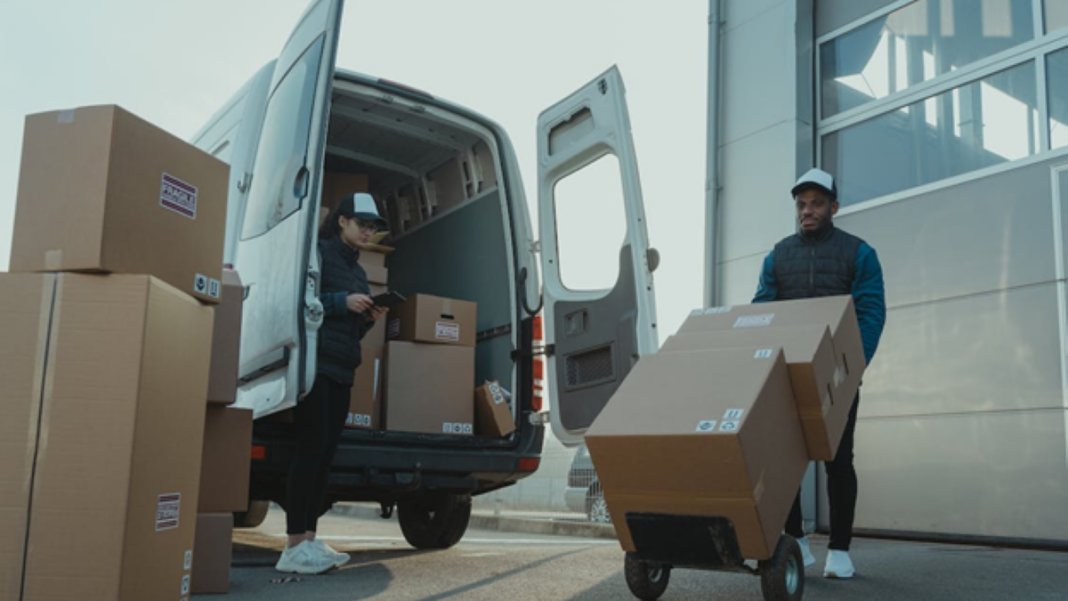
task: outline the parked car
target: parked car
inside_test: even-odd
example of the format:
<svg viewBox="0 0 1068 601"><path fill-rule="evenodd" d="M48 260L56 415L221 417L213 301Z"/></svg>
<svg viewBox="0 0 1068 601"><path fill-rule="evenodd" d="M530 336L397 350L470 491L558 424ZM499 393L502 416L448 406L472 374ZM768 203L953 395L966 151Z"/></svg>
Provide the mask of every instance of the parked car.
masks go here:
<svg viewBox="0 0 1068 601"><path fill-rule="evenodd" d="M590 522L603 523L610 523L611 519L595 469L588 449L584 444L578 448L573 460L568 474L567 487L565 491L565 502L568 508L572 511L584 513Z"/></svg>

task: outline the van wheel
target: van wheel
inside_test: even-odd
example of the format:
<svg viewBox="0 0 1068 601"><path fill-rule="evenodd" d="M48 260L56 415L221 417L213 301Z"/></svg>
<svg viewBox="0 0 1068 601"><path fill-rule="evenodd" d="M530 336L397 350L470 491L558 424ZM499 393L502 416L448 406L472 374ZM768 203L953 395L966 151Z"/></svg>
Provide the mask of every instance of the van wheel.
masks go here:
<svg viewBox="0 0 1068 601"><path fill-rule="evenodd" d="M625 580L633 595L644 601L655 601L661 597L666 590L670 580L671 567L664 565L654 565L638 560L634 553L627 552L625 556L624 569Z"/></svg>
<svg viewBox="0 0 1068 601"><path fill-rule="evenodd" d="M403 534L408 543L418 549L446 549L453 546L459 542L467 529L471 512L471 498L469 494L433 493L410 500L397 502L398 520Z"/></svg>
<svg viewBox="0 0 1068 601"><path fill-rule="evenodd" d="M255 528L262 524L266 517L270 506L270 502L265 500L250 500L248 510L243 512L234 512L234 524L235 528Z"/></svg>

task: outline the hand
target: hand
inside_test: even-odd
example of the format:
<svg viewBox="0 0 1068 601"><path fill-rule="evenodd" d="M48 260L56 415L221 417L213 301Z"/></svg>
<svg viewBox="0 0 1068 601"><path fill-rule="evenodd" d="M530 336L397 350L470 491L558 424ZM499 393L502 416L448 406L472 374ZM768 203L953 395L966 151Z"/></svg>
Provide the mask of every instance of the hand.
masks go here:
<svg viewBox="0 0 1068 601"><path fill-rule="evenodd" d="M365 319L372 322L378 321L380 319L385 316L389 309L387 307L373 306L369 310L365 315Z"/></svg>
<svg viewBox="0 0 1068 601"><path fill-rule="evenodd" d="M362 314L373 307L373 301L369 295L355 293L357 294L350 294L346 299L347 309L353 313Z"/></svg>

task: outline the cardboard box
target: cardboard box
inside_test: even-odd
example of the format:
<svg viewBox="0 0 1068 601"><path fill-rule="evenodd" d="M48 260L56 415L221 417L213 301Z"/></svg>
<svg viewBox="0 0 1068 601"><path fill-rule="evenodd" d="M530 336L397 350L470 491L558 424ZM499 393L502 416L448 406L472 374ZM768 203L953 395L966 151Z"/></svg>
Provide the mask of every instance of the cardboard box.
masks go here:
<svg viewBox="0 0 1068 601"><path fill-rule="evenodd" d="M659 350L663 353L734 348L765 348L781 346L787 363L797 408L802 423L810 460L833 460L847 421L853 398L836 399L834 393L834 378L836 371L835 355L828 327L823 325L770 328L746 328L676 335L669 338Z"/></svg>
<svg viewBox="0 0 1068 601"><path fill-rule="evenodd" d="M808 325L827 325L830 330L838 368L834 376L835 388L835 399L854 399L858 393L866 362L858 321L851 295L827 297L695 310L678 330L680 334L707 331L775 327L788 327Z"/></svg>
<svg viewBox="0 0 1068 601"><path fill-rule="evenodd" d="M473 435L474 404L471 393L474 379L474 348L392 341L387 344L381 421L384 428L391 431L421 432L434 434Z"/></svg>
<svg viewBox="0 0 1068 601"><path fill-rule="evenodd" d="M213 406L208 406L204 431L199 501L197 507L198 512L205 513L244 511L248 506L252 436L252 411L247 409Z"/></svg>
<svg viewBox="0 0 1068 601"><path fill-rule="evenodd" d="M332 209L338 205L341 199L348 195L358 192L367 192L369 188L368 175L343 172L324 172L323 179L322 206Z"/></svg>
<svg viewBox="0 0 1068 601"><path fill-rule="evenodd" d="M358 429L379 429L380 417L381 361L377 350L370 348L362 348L362 363L355 373L355 377L351 395L349 410L344 427Z"/></svg>
<svg viewBox="0 0 1068 601"><path fill-rule="evenodd" d="M658 512L675 514L724 516L732 520L744 558L765 559L772 555L809 462L804 439L794 402L788 371L781 348L676 352L643 356L587 432L586 439L622 548L635 551L624 516L629 512Z"/></svg>
<svg viewBox="0 0 1068 601"><path fill-rule="evenodd" d="M389 340L446 344L475 347L476 342L477 304L473 302L445 298L424 294L417 294L409 297L405 303L389 314L387 336Z"/></svg>
<svg viewBox="0 0 1068 601"><path fill-rule="evenodd" d="M481 436L501 438L507 436L516 430L515 418L502 390L498 382L489 382L475 389L475 403L477 423L477 434Z"/></svg>
<svg viewBox="0 0 1068 601"><path fill-rule="evenodd" d="M0 539L0 599L9 600L19 599L27 530L33 462L37 446L37 426L39 422L49 326L51 322L51 307L57 275L49 274L12 274L2 273L0 277L0 328L4 340L0 347L0 529L4 534Z"/></svg>
<svg viewBox="0 0 1068 601"><path fill-rule="evenodd" d="M229 169L227 164L116 106L98 106L30 115L26 119L10 266L11 272L78 271L153 275L207 303L217 303L220 295Z"/></svg>
<svg viewBox="0 0 1068 601"><path fill-rule="evenodd" d="M222 293L219 305L216 306L212 344L211 365L209 376L208 402L214 404L229 405L236 401L236 392L238 385L242 315L244 288L238 275L234 270L224 269L222 279Z"/></svg>
<svg viewBox="0 0 1068 601"><path fill-rule="evenodd" d="M46 428L40 436L30 427L36 461L26 465L19 484L31 486L28 530L11 528L3 540L27 541L23 578L13 585L23 589L21 601L82 598L134 601L149 599L178 599L188 595L196 514L213 314L212 310L160 280L142 275L91 276L72 274L53 276L54 288L47 287L49 279L2 274L2 314L17 306L25 313L34 296L46 301L35 315L36 336L29 340L25 329L4 330L5 346L17 335L37 387L27 394L25 378L0 378L5 404L22 404L24 411L37 412Z"/></svg>
<svg viewBox="0 0 1068 601"><path fill-rule="evenodd" d="M229 592L233 542L233 513L203 513L197 515L191 586L191 594L224 594Z"/></svg>
<svg viewBox="0 0 1068 601"><path fill-rule="evenodd" d="M384 285L388 285L388 270L385 266L385 254L368 250L361 250L358 261L360 265L364 268L369 283L373 284Z"/></svg>

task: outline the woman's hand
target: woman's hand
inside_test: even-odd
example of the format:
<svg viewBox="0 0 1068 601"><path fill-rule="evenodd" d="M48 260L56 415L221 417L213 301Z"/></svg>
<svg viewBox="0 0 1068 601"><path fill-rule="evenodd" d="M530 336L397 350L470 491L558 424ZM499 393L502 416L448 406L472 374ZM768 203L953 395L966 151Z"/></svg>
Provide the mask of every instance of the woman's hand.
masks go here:
<svg viewBox="0 0 1068 601"><path fill-rule="evenodd" d="M350 294L346 299L346 305L348 310L354 313L361 314L365 313L374 306L373 301L369 295L355 293L357 294Z"/></svg>
<svg viewBox="0 0 1068 601"><path fill-rule="evenodd" d="M377 321L386 315L389 309L386 307L372 306L369 311L365 315L365 319L372 322Z"/></svg>

